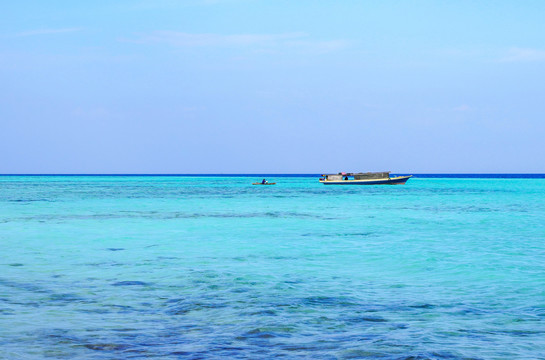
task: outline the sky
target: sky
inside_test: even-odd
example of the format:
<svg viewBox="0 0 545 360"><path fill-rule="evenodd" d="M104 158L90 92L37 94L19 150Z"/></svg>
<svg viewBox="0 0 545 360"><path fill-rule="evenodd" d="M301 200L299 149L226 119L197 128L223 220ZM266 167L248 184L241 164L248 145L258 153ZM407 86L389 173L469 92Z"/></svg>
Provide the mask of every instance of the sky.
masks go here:
<svg viewBox="0 0 545 360"><path fill-rule="evenodd" d="M0 22L0 173L145 173L304 173L380 171L403 173L545 173L545 0L490 1L242 0L152 0L34 1L3 1Z"/></svg>

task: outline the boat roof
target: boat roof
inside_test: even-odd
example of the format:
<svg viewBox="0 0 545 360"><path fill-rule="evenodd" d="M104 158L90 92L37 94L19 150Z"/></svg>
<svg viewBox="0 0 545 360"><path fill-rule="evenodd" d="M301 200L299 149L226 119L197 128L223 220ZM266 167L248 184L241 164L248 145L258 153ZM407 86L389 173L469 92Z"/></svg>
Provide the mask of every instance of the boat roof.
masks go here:
<svg viewBox="0 0 545 360"><path fill-rule="evenodd" d="M357 173L350 173L340 172L336 174L323 174L322 176L338 175L347 176L362 175L381 174L386 173L390 174L392 172L390 171L383 171L379 172L371 172L361 173L363 172Z"/></svg>

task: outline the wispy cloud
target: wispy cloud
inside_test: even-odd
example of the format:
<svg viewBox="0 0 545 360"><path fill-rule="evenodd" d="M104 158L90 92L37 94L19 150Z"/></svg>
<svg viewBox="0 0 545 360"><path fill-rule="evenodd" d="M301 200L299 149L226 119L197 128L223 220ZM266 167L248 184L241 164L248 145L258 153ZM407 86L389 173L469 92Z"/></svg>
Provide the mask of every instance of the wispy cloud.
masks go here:
<svg viewBox="0 0 545 360"><path fill-rule="evenodd" d="M545 49L513 47L509 48L482 48L448 48L440 49L434 53L453 60L471 61L498 62L503 63L534 62L545 61Z"/></svg>
<svg viewBox="0 0 545 360"><path fill-rule="evenodd" d="M452 110L454 111L461 112L469 111L471 109L468 105L464 104L453 108Z"/></svg>
<svg viewBox="0 0 545 360"><path fill-rule="evenodd" d="M327 52L341 49L347 46L348 42L344 40L317 40L311 39L309 35L301 32L274 34L223 34L203 33L199 34L171 31L155 31L148 34L143 35L139 38L127 41L138 43L161 43L179 47L252 47L256 50L261 52L284 46L295 47L308 50Z"/></svg>
<svg viewBox="0 0 545 360"><path fill-rule="evenodd" d="M58 29L42 29L32 30L21 32L14 35L17 36L22 37L29 36L45 35L56 34L69 33L81 31L83 29L79 28L62 28Z"/></svg>
<svg viewBox="0 0 545 360"><path fill-rule="evenodd" d="M502 62L524 62L541 61L545 61L545 50L536 49L530 48L512 48L507 51L507 54L503 56L500 60Z"/></svg>
<svg viewBox="0 0 545 360"><path fill-rule="evenodd" d="M260 44L273 44L285 41L303 38L307 35L303 33L267 34L241 34L227 35L206 33L200 34L196 34L172 31L155 31L134 41L142 43L164 43L176 46L192 47L217 46L246 46Z"/></svg>
<svg viewBox="0 0 545 360"><path fill-rule="evenodd" d="M175 8L191 6L197 6L204 5L202 6L217 5L236 3L244 3L256 1L257 0L182 0L184 1L176 0L141 0L134 3L133 6L134 7L142 9L157 8Z"/></svg>
<svg viewBox="0 0 545 360"><path fill-rule="evenodd" d="M288 45L302 49L319 52L330 52L344 49L350 45L349 41L341 39L336 40L308 40L292 41L286 44Z"/></svg>

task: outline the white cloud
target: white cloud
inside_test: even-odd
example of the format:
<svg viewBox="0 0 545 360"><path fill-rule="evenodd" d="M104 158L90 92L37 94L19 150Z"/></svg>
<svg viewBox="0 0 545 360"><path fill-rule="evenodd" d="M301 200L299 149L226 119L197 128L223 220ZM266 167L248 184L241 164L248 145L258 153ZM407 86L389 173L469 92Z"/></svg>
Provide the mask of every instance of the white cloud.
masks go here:
<svg viewBox="0 0 545 360"><path fill-rule="evenodd" d="M330 52L344 49L350 45L350 42L346 40L338 39L339 40L319 41L307 40L291 41L286 43L286 45L296 47L301 49L319 52Z"/></svg>
<svg viewBox="0 0 545 360"><path fill-rule="evenodd" d="M271 53L277 48L282 47L290 47L308 51L325 52L335 51L347 47L349 43L344 40L316 40L310 39L308 34L300 32L275 34L222 34L204 33L198 34L173 31L155 31L134 40L124 40L132 42L148 44L153 43L161 43L179 47L251 47L258 52Z"/></svg>
<svg viewBox="0 0 545 360"><path fill-rule="evenodd" d="M133 8L134 7L142 9L159 8L174 8L178 7L199 6L219 5L224 4L239 3L252 2L256 0L141 0L133 4Z"/></svg>
<svg viewBox="0 0 545 360"><path fill-rule="evenodd" d="M459 106L458 106L452 109L454 111L462 112L469 111L470 109L470 107L468 105L464 104Z"/></svg>
<svg viewBox="0 0 545 360"><path fill-rule="evenodd" d="M77 32L83 30L80 28L62 28L60 29L43 29L33 30L17 33L16 36L22 36L20 37L27 36L45 35L54 34L69 33L73 32Z"/></svg>
<svg viewBox="0 0 545 360"><path fill-rule="evenodd" d="M506 55L499 60L502 62L522 62L541 61L545 61L545 52L544 50L528 48L512 48L508 50Z"/></svg>
<svg viewBox="0 0 545 360"><path fill-rule="evenodd" d="M221 46L246 46L259 44L264 45L269 45L289 40L298 39L307 36L303 33L267 34L241 34L227 35L206 33L200 34L196 34L172 31L156 31L143 36L135 42L144 43L164 43L175 46L188 47Z"/></svg>

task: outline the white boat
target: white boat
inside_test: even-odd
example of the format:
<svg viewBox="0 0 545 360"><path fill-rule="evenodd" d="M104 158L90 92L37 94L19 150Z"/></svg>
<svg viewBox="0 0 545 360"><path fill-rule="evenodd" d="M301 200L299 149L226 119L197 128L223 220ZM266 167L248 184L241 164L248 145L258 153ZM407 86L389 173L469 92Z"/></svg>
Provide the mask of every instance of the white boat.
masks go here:
<svg viewBox="0 0 545 360"><path fill-rule="evenodd" d="M390 177L390 171L386 172L378 172L356 173L343 173L322 175L319 181L325 185L400 185L405 184L408 179L412 177L412 175Z"/></svg>

